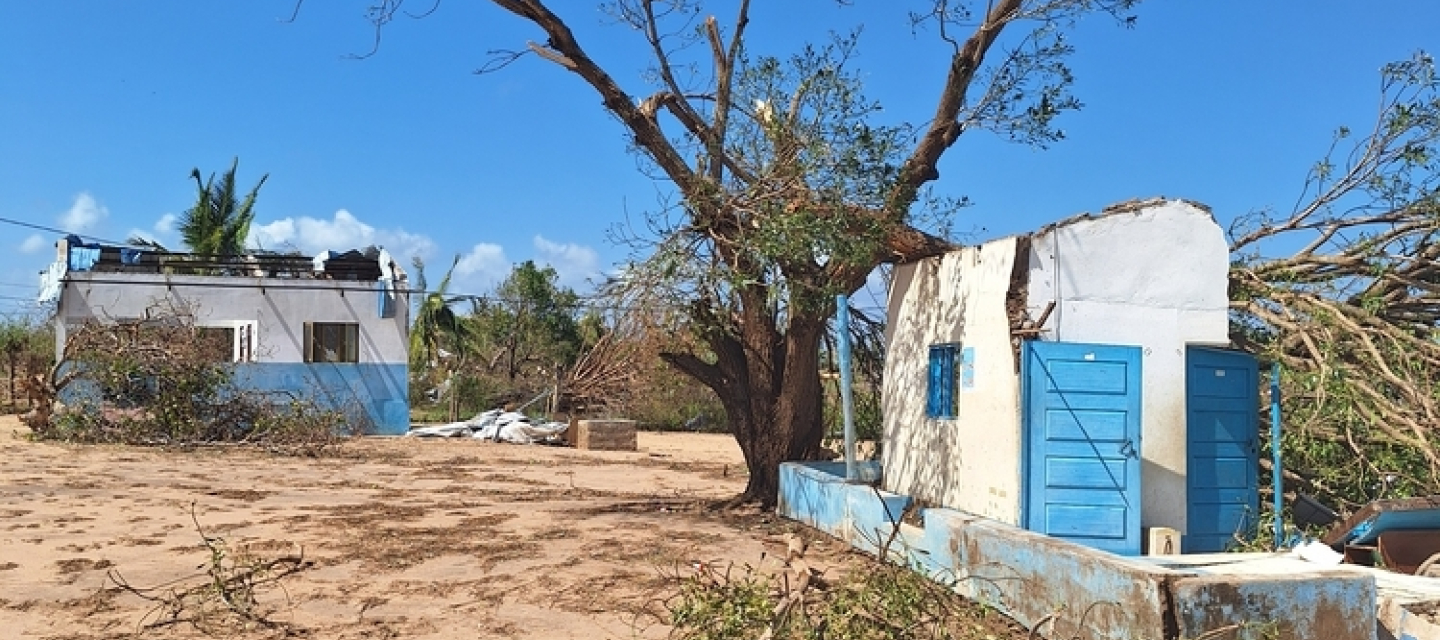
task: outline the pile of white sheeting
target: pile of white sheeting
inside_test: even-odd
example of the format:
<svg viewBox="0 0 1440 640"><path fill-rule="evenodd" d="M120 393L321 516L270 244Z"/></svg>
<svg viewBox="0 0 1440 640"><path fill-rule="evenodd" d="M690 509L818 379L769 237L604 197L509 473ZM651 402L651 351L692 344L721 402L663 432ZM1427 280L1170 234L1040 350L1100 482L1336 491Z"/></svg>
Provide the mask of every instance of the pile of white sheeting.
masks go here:
<svg viewBox="0 0 1440 640"><path fill-rule="evenodd" d="M560 422L532 423L530 418L521 413L493 409L481 413L465 421L412 429L406 435L412 437L463 437L521 444L553 443L558 441L568 427L568 423Z"/></svg>

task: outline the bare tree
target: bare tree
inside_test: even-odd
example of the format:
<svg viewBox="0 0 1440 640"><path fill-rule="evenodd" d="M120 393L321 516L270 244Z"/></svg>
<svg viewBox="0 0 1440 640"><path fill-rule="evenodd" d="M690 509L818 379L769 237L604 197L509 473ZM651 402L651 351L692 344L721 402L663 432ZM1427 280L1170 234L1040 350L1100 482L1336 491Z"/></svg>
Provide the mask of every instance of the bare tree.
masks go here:
<svg viewBox="0 0 1440 640"><path fill-rule="evenodd" d="M926 185L939 178L938 161L965 131L982 127L1040 146L1061 138L1052 118L1080 105L1069 93L1065 32L1079 17L1099 11L1120 18L1138 0L992 0L986 3L933 0L907 16L916 29L932 29L948 46L949 63L930 122L922 127L873 125L879 106L863 97L852 58L856 39L847 37L782 58L751 55L744 42L751 17L749 0L730 3L726 26L698 0L615 0L605 5L610 15L642 37L650 52L649 86L627 90L581 43L568 24L542 0L492 0L497 7L535 26L544 37L496 55L481 71L494 71L531 54L576 75L599 95L604 109L617 118L648 168L675 186L674 207L652 220L653 241L611 290L628 305L647 308L682 303L673 326L695 336L695 349L663 354L665 361L715 390L747 462L750 480L741 499L772 505L777 498L779 462L817 456L823 432L820 345L838 293L854 292L879 263L932 256L951 247L947 239L926 231L923 214L949 208L927 209ZM377 32L406 10L404 0L371 3L368 14ZM416 12L431 13L435 5L426 1Z"/></svg>
<svg viewBox="0 0 1440 640"><path fill-rule="evenodd" d="M1377 119L1367 131L1338 130L1327 155L1311 169L1297 205L1288 213L1263 212L1238 220L1231 231L1235 261L1230 280L1237 341L1248 349L1282 362L1286 370L1284 393L1287 422L1286 455L1305 488L1344 506L1362 502L1386 492L1415 494L1440 492L1440 398L1435 381L1440 379L1440 265L1440 86L1432 57L1421 52L1410 59L1383 67Z"/></svg>

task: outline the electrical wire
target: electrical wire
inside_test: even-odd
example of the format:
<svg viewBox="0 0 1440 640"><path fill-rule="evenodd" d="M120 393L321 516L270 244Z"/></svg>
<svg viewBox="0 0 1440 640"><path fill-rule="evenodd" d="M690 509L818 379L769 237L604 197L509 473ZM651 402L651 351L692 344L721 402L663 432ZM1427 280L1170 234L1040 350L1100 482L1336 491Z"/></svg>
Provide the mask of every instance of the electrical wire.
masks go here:
<svg viewBox="0 0 1440 640"><path fill-rule="evenodd" d="M102 244L107 244L119 246L135 246L128 242L119 242L102 238L95 236L56 228L38 224L13 219L5 217L0 217L0 223L9 224L32 229L54 233L64 236L73 235L82 238L87 238Z"/></svg>
<svg viewBox="0 0 1440 640"><path fill-rule="evenodd" d="M683 309L685 305L677 304L632 305L598 304L594 301L603 299L600 295L578 296L576 302L559 306L575 309L588 309L602 311L622 311L645 310L650 311ZM425 296L440 294L455 301L467 301L473 303L502 303L517 304L525 301L490 295L444 292L436 290L404 289L402 293ZM119 242L89 235L0 216L0 223L13 225L68 236L75 236L108 245L131 247L138 246L128 242ZM169 286L195 286L200 287L264 289L267 283L179 283L168 280L162 284ZM373 292L378 289L367 287L343 287L316 285L267 285L273 288L337 291ZM100 284L123 284L130 285L141 284L131 280L111 280L91 278L83 281ZM39 286L25 284L0 282L0 286L28 288ZM0 296L0 299L28 300L27 298Z"/></svg>

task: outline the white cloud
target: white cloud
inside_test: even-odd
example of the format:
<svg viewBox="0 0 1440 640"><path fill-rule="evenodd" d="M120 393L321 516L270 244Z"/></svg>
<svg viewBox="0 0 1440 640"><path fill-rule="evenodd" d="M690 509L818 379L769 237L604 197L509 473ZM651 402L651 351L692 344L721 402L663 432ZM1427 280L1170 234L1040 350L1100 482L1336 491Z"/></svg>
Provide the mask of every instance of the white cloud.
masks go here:
<svg viewBox="0 0 1440 640"><path fill-rule="evenodd" d="M32 254L42 250L51 245L45 238L38 234L32 234L25 239L19 247L19 251L24 254Z"/></svg>
<svg viewBox="0 0 1440 640"><path fill-rule="evenodd" d="M108 217L108 209L99 203L87 192L82 192L76 196L71 208L60 215L60 227L66 231L78 233L88 231L95 227L99 222Z"/></svg>
<svg viewBox="0 0 1440 640"><path fill-rule="evenodd" d="M252 227L246 244L252 247L274 250L293 248L307 254L313 254L328 250L344 251L363 248L372 244L384 247L401 261L410 256L428 257L435 252L435 242L425 235L411 233L401 229L379 229L362 221L346 210L340 209L329 221L306 216L285 218Z"/></svg>
<svg viewBox="0 0 1440 640"><path fill-rule="evenodd" d="M483 294L490 292L494 286L508 276L513 266L502 246L489 243L480 243L475 245L456 263L449 290L454 293ZM427 269L428 286L432 288L438 285L444 274L443 270L430 274Z"/></svg>
<svg viewBox="0 0 1440 640"><path fill-rule="evenodd" d="M153 229L156 234L163 235L168 235L176 232L175 224L178 220L178 215L171 213L165 213L153 224Z"/></svg>
<svg viewBox="0 0 1440 640"><path fill-rule="evenodd" d="M547 264L556 270L561 284L578 290L587 287L587 280L596 279L600 274L598 253L593 248L573 243L558 243L549 240L537 234L533 240L536 253L536 263Z"/></svg>
<svg viewBox="0 0 1440 640"><path fill-rule="evenodd" d="M296 224L292 218L285 218L268 224L257 226L252 225L246 244L249 246L274 250L278 250L282 245L293 244L297 241Z"/></svg>
<svg viewBox="0 0 1440 640"><path fill-rule="evenodd" d="M127 240L134 238L143 239L158 244L172 251L178 251L183 250L181 239L175 228L177 217L174 213L166 213L159 217L149 230L133 228L123 237Z"/></svg>

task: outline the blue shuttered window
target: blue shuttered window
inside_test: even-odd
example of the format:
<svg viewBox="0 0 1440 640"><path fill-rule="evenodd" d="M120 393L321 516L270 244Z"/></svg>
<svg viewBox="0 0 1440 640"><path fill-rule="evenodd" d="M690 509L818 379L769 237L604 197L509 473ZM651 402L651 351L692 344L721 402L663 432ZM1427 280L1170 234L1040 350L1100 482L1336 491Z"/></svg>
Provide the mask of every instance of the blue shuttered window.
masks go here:
<svg viewBox="0 0 1440 640"><path fill-rule="evenodd" d="M953 344L931 345L929 352L929 360L926 415L930 418L951 419L957 417L958 403L958 394L957 363L960 350L959 345Z"/></svg>

